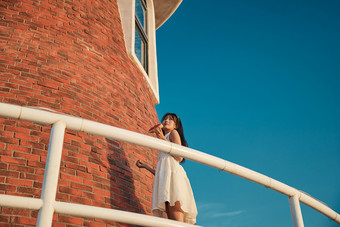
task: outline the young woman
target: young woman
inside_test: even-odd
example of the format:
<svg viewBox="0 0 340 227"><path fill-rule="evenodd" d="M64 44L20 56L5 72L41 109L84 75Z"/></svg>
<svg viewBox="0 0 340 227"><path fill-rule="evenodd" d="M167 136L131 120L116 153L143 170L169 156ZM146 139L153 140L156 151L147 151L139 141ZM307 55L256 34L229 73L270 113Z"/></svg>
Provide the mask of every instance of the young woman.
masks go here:
<svg viewBox="0 0 340 227"><path fill-rule="evenodd" d="M197 209L189 180L188 179L185 171L179 163L184 161L183 157L173 156L166 153L160 152L158 156L158 161L156 171L155 171L148 166L138 161L136 163L138 167L142 167L147 169L155 175L152 200L152 211L155 216L164 217L164 212L169 219L171 219L192 224L196 224ZM168 113L163 116L162 121L163 128L158 128L153 132L158 138L172 142L180 145L187 146L187 143L184 137L182 124L180 119L176 114Z"/></svg>

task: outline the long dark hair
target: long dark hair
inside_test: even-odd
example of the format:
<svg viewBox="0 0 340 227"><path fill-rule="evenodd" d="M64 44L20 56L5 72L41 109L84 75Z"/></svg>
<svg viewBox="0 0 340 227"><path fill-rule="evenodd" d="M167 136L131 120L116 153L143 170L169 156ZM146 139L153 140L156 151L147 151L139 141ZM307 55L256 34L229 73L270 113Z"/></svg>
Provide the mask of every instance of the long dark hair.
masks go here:
<svg viewBox="0 0 340 227"><path fill-rule="evenodd" d="M184 133L182 123L180 119L176 114L172 113L166 113L162 118L162 123L164 119L168 116L172 116L174 120L176 125L176 129L178 132L180 136L181 141L181 145L184 146L188 147L188 144L184 136Z"/></svg>
<svg viewBox="0 0 340 227"><path fill-rule="evenodd" d="M172 116L174 120L176 125L176 129L180 136L181 141L181 145L187 147L188 147L188 144L184 136L183 126L181 121L179 117L176 114L172 113L166 113L162 118L162 123L164 119L168 116ZM186 162L185 161L184 157L183 160L180 162L182 163ZM163 132L164 134L164 131Z"/></svg>

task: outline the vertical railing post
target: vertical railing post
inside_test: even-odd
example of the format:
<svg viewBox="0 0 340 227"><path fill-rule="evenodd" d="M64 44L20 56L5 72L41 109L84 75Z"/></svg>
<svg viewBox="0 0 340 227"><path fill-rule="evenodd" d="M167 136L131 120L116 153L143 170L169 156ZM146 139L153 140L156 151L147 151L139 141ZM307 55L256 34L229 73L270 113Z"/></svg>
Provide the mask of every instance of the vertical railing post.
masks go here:
<svg viewBox="0 0 340 227"><path fill-rule="evenodd" d="M36 226L44 227L48 227L52 225L52 222L54 210L54 206L57 188L58 179L60 167L64 137L66 125L63 121L59 121L54 123L52 127L51 132L48 151L46 164L45 168L44 179L42 189L41 199L43 200L43 204L41 210L40 208L39 213Z"/></svg>
<svg viewBox="0 0 340 227"><path fill-rule="evenodd" d="M298 195L294 195L294 196L289 197L289 202L292 216L294 227L304 227L304 225L301 211L299 197L298 199Z"/></svg>

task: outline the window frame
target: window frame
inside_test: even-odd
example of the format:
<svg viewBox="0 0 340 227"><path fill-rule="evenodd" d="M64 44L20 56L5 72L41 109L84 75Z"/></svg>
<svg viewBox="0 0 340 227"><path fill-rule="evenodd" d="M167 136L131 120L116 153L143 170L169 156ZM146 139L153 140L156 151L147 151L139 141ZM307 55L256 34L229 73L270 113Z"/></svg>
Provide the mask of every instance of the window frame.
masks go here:
<svg viewBox="0 0 340 227"><path fill-rule="evenodd" d="M127 53L130 58L140 70L144 76L145 80L147 81L148 87L152 95L155 104L159 104L159 96L158 77L157 68L156 45L156 38L155 33L156 29L155 22L155 14L154 9L153 0L143 0L146 4L146 11L144 20L148 21L145 26L147 38L147 47L145 53L143 53L147 59L145 66L141 63L135 52L135 45L136 33L139 25L142 27L142 24L137 24L138 19L135 12L136 2L141 0L117 0L123 30L124 34L125 47ZM143 39L142 34L139 38Z"/></svg>
<svg viewBox="0 0 340 227"><path fill-rule="evenodd" d="M140 20L135 11L135 31L137 31L141 40L143 45L141 45L141 59L139 59L145 70L148 75L148 41L149 43L147 31L148 29L147 9L147 5L146 0L137 0L135 1L140 1L143 12L143 16L144 22L143 20L144 28ZM135 46L135 53L136 51L136 44ZM136 37L136 32L135 35Z"/></svg>

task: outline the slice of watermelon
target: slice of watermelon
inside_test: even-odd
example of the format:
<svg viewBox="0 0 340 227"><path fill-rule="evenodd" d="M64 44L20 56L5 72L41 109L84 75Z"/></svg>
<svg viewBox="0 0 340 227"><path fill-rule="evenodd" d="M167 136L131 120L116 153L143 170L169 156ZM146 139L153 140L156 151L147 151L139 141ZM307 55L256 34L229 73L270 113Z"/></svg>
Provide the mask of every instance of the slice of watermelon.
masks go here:
<svg viewBox="0 0 340 227"><path fill-rule="evenodd" d="M148 132L150 132L150 133L155 131L158 127L163 128L163 126L160 122L159 124L157 124L149 129Z"/></svg>

